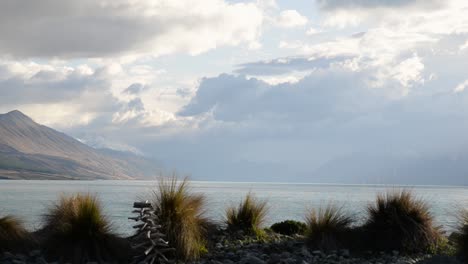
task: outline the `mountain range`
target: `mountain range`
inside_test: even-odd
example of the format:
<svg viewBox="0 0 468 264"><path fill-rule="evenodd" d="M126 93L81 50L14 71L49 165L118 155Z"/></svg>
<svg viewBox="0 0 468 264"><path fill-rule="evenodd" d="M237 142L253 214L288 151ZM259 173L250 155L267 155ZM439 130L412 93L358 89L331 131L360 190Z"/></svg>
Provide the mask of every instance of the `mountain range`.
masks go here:
<svg viewBox="0 0 468 264"><path fill-rule="evenodd" d="M0 178L13 179L76 179L85 180L108 179L148 179L157 174L160 168L156 162L130 152L123 152L106 149L95 149L63 133L37 123L19 111L15 110L5 114L0 114Z"/></svg>

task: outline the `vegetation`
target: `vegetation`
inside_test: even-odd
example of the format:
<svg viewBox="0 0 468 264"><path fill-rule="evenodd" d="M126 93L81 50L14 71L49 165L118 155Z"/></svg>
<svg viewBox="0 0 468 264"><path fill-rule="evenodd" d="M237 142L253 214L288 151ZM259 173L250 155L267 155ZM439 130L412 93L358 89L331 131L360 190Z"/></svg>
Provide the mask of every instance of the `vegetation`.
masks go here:
<svg viewBox="0 0 468 264"><path fill-rule="evenodd" d="M460 226L458 227L456 240L457 248L457 253L462 257L466 264L467 262L468 264L468 212L467 210L463 210L460 214L459 219L460 217Z"/></svg>
<svg viewBox="0 0 468 264"><path fill-rule="evenodd" d="M325 250L333 250L341 248L348 248L348 241L350 240L351 230L351 226L354 220L344 212L342 209L331 204L326 207L318 210L312 210L306 217L306 223L307 227L306 236L308 244L311 248Z"/></svg>
<svg viewBox="0 0 468 264"><path fill-rule="evenodd" d="M98 262L127 263L130 255L130 250L128 245L125 241L112 233L110 224L103 215L99 201L92 195L86 195L79 194L67 197L62 197L60 201L50 209L48 213L45 217L45 227L43 231L43 249L47 257L53 261L77 263Z"/></svg>
<svg viewBox="0 0 468 264"><path fill-rule="evenodd" d="M6 216L1 218L0 219L0 253L6 251L13 252L22 251L29 248L33 246L34 242L30 234L26 230L18 219L12 216Z"/></svg>
<svg viewBox="0 0 468 264"><path fill-rule="evenodd" d="M133 263L168 263L170 262L166 255L174 250L169 247L168 243L165 239L165 235L154 211L151 204L147 202L137 202L133 204L135 209L132 213L137 213L137 216L128 218L138 222L138 224L132 227L137 230L134 235L129 238L132 243L132 247L135 251L133 259Z"/></svg>
<svg viewBox="0 0 468 264"><path fill-rule="evenodd" d="M279 222L272 225L271 228L274 232L284 235L288 235L289 236L297 234L302 235L304 234L307 228L306 224L305 223L293 220L284 220L286 221Z"/></svg>
<svg viewBox="0 0 468 264"><path fill-rule="evenodd" d="M153 207L165 233L170 246L175 249L176 258L184 261L198 259L206 250L206 243L205 238L206 232L206 228L209 224L209 220L204 215L204 209L205 199L203 195L190 193L189 182L187 178L179 182L175 175L170 179L160 179L157 190L154 194Z"/></svg>
<svg viewBox="0 0 468 264"><path fill-rule="evenodd" d="M268 211L267 202L265 201L261 201L256 198L249 192L244 199L240 203L237 207L233 206L229 207L226 211L226 219L227 229L232 232L236 232L241 231L248 235L254 235L258 237L262 237L263 233L262 227L266 219Z"/></svg>
<svg viewBox="0 0 468 264"><path fill-rule="evenodd" d="M364 226L364 231L367 236L368 247L377 250L396 250L407 253L426 252L438 247L438 244L441 239L440 229L434 226L433 218L426 203L422 200L417 198L407 189L402 191L396 191L378 195L375 204L370 205L367 210L369 215L367 221Z"/></svg>
<svg viewBox="0 0 468 264"><path fill-rule="evenodd" d="M461 224L458 230L448 238L442 235L439 227L434 226L433 219L425 202L406 190L389 192L377 196L376 201L367 208L368 218L362 226L354 226L354 219L334 204L311 211L306 217L305 223L292 220L288 220L273 224L270 229L277 234L264 231L263 227L268 211L267 202L259 200L250 193L236 206L231 206L226 210L227 240L224 231L205 217L204 210L205 199L203 195L191 193L188 179L180 181L175 177L160 180L151 202L135 203L137 216L130 219L140 222L133 227L138 230L135 235L126 239L121 238L114 234L110 225L103 213L99 201L93 196L79 194L61 198L49 211L45 218L45 227L33 235L26 231L19 220L10 216L0 217L0 253L5 251L26 253L39 245L48 260L63 263L85 263L90 262L129 263L132 256L134 261L142 261L169 262L174 259L184 262L198 259L210 249L229 246L232 238L241 244L276 239L283 239L279 234L290 236L296 234L305 235L305 241L310 249L327 251L341 249L381 251L391 251L396 250L404 254L421 253L450 256L457 254L468 263L468 210L460 214ZM219 246L220 237L225 244Z"/></svg>

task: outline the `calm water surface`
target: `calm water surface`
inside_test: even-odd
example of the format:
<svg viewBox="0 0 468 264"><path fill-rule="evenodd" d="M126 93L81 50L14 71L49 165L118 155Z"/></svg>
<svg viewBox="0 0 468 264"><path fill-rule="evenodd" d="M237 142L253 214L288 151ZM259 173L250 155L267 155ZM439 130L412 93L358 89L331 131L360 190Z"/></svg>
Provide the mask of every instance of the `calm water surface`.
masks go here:
<svg viewBox="0 0 468 264"><path fill-rule="evenodd" d="M192 191L205 194L207 198L207 214L216 220L222 221L226 206L237 203L250 191L254 192L257 197L268 200L270 208L268 224L287 219L303 220L305 214L308 210L322 206L326 206L330 201L343 207L358 218L363 216L362 212L368 204L374 201L376 193L399 188L394 186L295 184L263 183L194 182L192 184ZM95 193L103 203L105 212L118 232L129 235L133 222L127 219L131 214L133 202L148 199L157 183L150 181L20 181L0 180L0 215L11 214L20 217L32 231L40 227L42 216L46 213L46 209L52 204L63 194L76 192ZM468 187L411 186L405 188L410 188L420 197L425 199L429 204L438 224L443 225L445 229L450 230L456 226L456 212L464 207L468 207Z"/></svg>

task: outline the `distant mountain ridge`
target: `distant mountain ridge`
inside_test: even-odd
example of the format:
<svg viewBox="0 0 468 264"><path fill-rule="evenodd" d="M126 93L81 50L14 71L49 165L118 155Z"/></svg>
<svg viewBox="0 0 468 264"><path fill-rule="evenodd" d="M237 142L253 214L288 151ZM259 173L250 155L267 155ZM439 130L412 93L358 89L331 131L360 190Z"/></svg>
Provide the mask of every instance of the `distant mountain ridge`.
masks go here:
<svg viewBox="0 0 468 264"><path fill-rule="evenodd" d="M15 110L5 114L0 114L0 178L25 179L84 179L88 180L99 179L145 179L157 174L159 167L155 162L134 154L115 151L94 149L63 133L37 123L19 111Z"/></svg>

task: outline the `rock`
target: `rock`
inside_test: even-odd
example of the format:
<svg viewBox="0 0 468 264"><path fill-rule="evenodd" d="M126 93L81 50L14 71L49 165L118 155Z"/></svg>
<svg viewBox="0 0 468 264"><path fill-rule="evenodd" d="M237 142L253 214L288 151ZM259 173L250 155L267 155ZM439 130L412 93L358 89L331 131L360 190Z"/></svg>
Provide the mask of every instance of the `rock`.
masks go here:
<svg viewBox="0 0 468 264"><path fill-rule="evenodd" d="M227 254L225 255L227 259L234 260L236 259L236 254L235 254L232 252L227 252L229 253L225 253Z"/></svg>
<svg viewBox="0 0 468 264"><path fill-rule="evenodd" d="M262 260L254 256L247 256L246 258L242 259L240 263L245 264L264 264L266 263Z"/></svg>
<svg viewBox="0 0 468 264"><path fill-rule="evenodd" d="M39 257L41 258L36 259L36 264L48 264L48 263L43 257Z"/></svg>
<svg viewBox="0 0 468 264"><path fill-rule="evenodd" d="M282 252L280 257L282 258L280 259L289 259L291 256L292 255L288 252Z"/></svg>
<svg viewBox="0 0 468 264"><path fill-rule="evenodd" d="M31 257L35 257L40 255L41 254L40 250L34 250L30 252L29 253L30 258Z"/></svg>
<svg viewBox="0 0 468 264"><path fill-rule="evenodd" d="M417 262L415 263L422 264L461 264L455 257L443 256L433 256Z"/></svg>
<svg viewBox="0 0 468 264"><path fill-rule="evenodd" d="M312 256L310 252L306 247L302 247L301 250L302 257L303 256L307 258L311 258Z"/></svg>
<svg viewBox="0 0 468 264"><path fill-rule="evenodd" d="M340 251L340 255L347 258L350 257L350 251L347 249L343 249L341 250Z"/></svg>

